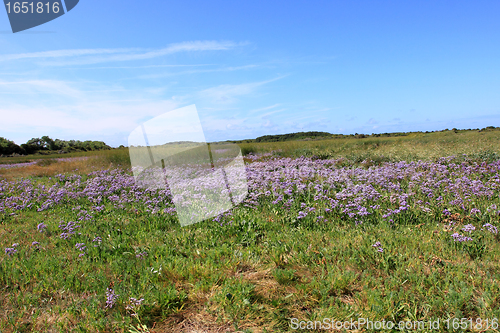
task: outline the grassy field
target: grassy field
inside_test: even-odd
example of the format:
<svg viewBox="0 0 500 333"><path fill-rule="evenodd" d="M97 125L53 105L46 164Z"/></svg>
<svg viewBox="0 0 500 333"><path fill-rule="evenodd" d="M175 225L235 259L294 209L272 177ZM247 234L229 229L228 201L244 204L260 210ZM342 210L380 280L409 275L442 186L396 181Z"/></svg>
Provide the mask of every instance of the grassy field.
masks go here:
<svg viewBox="0 0 500 333"><path fill-rule="evenodd" d="M398 161L403 160L410 161L434 159L445 156L465 154L495 160L500 154L500 127L492 130L464 130L423 133L411 133L407 136L387 137L372 137L363 139L353 138L345 138L324 140L248 143L237 143L245 156L250 153L259 154L274 152L275 156L290 157L298 157L302 156L309 157L316 156L323 159L344 157L356 163L369 159L377 163L388 161ZM0 158L0 164L7 164L22 163L44 159L68 158L73 157L96 156L100 157L101 161L98 165L107 167L111 165L125 167L130 167L130 160L127 148L92 152L79 152L66 154L36 155Z"/></svg>
<svg viewBox="0 0 500 333"><path fill-rule="evenodd" d="M423 133L412 133L407 136L399 137L373 138L360 139L352 138L311 141L295 141L271 143L243 143L239 145L244 152L264 153L274 151L280 151L278 155L287 157L316 156L322 158L333 158L344 157L356 162L360 162L366 159L371 159L377 162L405 160L409 161L435 159L440 157L461 154L475 155L482 154L500 154L500 129L491 131L454 131Z"/></svg>
<svg viewBox="0 0 500 333"><path fill-rule="evenodd" d="M246 201L219 217L181 228L168 190L142 190L133 185L127 148L77 155L88 159L56 162L38 162L32 165L0 170L0 332L294 332L302 320L302 328L315 322L354 321L359 332L396 331L362 326L358 319L412 323L441 320L437 330L425 328L422 332L497 331L500 314L500 234L500 131L449 131L390 138L346 139L239 144L246 157L250 193ZM29 157L1 159L3 164L31 161Z"/></svg>

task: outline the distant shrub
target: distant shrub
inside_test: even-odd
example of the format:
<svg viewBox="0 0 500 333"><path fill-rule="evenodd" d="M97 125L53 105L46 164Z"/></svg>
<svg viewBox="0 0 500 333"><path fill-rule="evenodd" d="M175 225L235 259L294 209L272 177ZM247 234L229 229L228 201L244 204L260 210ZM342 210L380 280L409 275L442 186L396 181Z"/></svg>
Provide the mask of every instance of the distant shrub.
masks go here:
<svg viewBox="0 0 500 333"><path fill-rule="evenodd" d="M0 155L8 155L16 153L18 154L23 152L22 148L20 147L12 141L9 140L2 137L0 137Z"/></svg>
<svg viewBox="0 0 500 333"><path fill-rule="evenodd" d="M242 147L241 150L243 156L245 156L251 153L254 154L256 153L256 151L255 147L250 146L248 147Z"/></svg>

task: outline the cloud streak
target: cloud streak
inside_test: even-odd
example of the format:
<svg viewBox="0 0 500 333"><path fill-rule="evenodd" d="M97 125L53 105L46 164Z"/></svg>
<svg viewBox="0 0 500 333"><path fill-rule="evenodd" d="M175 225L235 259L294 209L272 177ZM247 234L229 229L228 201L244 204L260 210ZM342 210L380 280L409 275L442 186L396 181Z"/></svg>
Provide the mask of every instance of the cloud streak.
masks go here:
<svg viewBox="0 0 500 333"><path fill-rule="evenodd" d="M14 54L0 55L0 61L6 61L26 59L41 58L53 58L74 57L78 57L91 55L102 54L106 54L123 53L136 51L138 49L122 49L116 48L118 49L77 49L61 50L38 52L26 53Z"/></svg>
<svg viewBox="0 0 500 333"><path fill-rule="evenodd" d="M258 113L262 111L266 111L277 107L281 105L281 104L278 103L276 104L265 107L260 108L252 110L251 110L247 113L251 114Z"/></svg>
<svg viewBox="0 0 500 333"><path fill-rule="evenodd" d="M26 94L31 95L35 94L52 95L52 96L56 95L60 97L82 98L82 92L79 90L71 86L68 82L56 80L24 80L20 81L0 81L0 93L9 95L16 94Z"/></svg>
<svg viewBox="0 0 500 333"><path fill-rule="evenodd" d="M235 97L240 96L247 95L253 93L257 88L266 84L272 82L279 80L286 76L281 76L276 78L268 80L263 81L232 85L228 84L221 85L203 90L199 94L202 98L211 100L212 102L219 103L230 103L235 101Z"/></svg>
<svg viewBox="0 0 500 333"><path fill-rule="evenodd" d="M166 47L160 49L147 51L135 48L97 49L73 49L26 53L0 55L0 61L13 61L27 59L45 59L62 58L60 59L72 58L71 60L49 61L43 62L43 65L55 66L78 65L92 64L108 62L115 62L141 60L151 59L181 52L208 51L224 51L248 44L244 42L240 43L236 43L231 41L189 41L185 42L171 44Z"/></svg>
<svg viewBox="0 0 500 333"><path fill-rule="evenodd" d="M77 106L61 106L56 108L43 106L35 107L30 107L15 105L0 108L3 120L0 124L0 131L4 133L31 133L27 136L45 135L49 132L57 132L59 136L69 137L73 135L94 137L98 137L106 133L117 133L130 131L146 118L153 117L177 108L180 104L170 100L162 101L129 103L125 105L121 103L100 103L98 108L92 104L86 104ZM23 142L30 138L24 137L17 140Z"/></svg>
<svg viewBox="0 0 500 333"><path fill-rule="evenodd" d="M226 72L251 69L258 67L260 65L251 64L249 65L238 66L232 67L226 67L211 69L204 69L184 71L179 72L167 73L158 74L142 75L137 78L144 79L159 78L172 76L177 75L196 74L203 73Z"/></svg>

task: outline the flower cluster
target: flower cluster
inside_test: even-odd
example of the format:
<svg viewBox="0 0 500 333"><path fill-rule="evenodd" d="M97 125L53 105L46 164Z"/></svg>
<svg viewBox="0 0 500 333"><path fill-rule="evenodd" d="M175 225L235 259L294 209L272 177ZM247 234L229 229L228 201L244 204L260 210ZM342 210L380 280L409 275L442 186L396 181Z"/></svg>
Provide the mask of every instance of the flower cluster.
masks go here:
<svg viewBox="0 0 500 333"><path fill-rule="evenodd" d="M97 245L94 245L94 247L98 247L101 243L102 242L102 238L98 236L96 236L93 240L92 242L97 242Z"/></svg>
<svg viewBox="0 0 500 333"><path fill-rule="evenodd" d="M383 252L384 251L382 247L380 242L378 240L376 243L371 246L377 248L378 253L379 252Z"/></svg>
<svg viewBox="0 0 500 333"><path fill-rule="evenodd" d="M353 221L366 219L373 215L396 221L397 215L403 215L410 209L430 214L438 209L445 216L457 213L480 216L483 211L496 216L500 213L495 202L484 208L475 206L481 199L492 200L498 197L500 173L500 161L488 164L479 164L469 161L454 164L455 157L444 158L436 162L427 161L387 163L379 167L372 166L368 168L336 167L341 160L315 160L308 158L271 158L261 162L255 157L253 163L246 165L249 193L243 205L255 208L263 198L276 207L291 210L306 192L312 201L300 205L299 219L306 218L306 214L311 215L335 214ZM8 195L0 195L0 212L11 214L21 210L36 209L41 211L76 201L86 200L93 205L89 211L79 209L77 221L88 221L93 218L92 214L111 208L126 209L142 214L176 214L171 189L165 186L153 189L139 186L141 182L126 172L119 170L104 170L90 173L85 181L78 175L69 176L59 175L54 178L55 185L37 185L31 178L13 182L0 181L0 192ZM197 169L180 171L171 170L169 177L174 177L175 191L178 202L188 203L204 197L204 189L211 189L218 186L213 178L195 186L191 181L181 181L183 177L196 176ZM203 214L214 214L208 209ZM231 189L233 196L238 192ZM195 189L201 189L198 194Z"/></svg>
<svg viewBox="0 0 500 333"><path fill-rule="evenodd" d="M114 290L109 288L107 288L106 295L106 307L112 308L119 296L120 295L115 294Z"/></svg>
<svg viewBox="0 0 500 333"><path fill-rule="evenodd" d="M144 300L143 298L139 299L133 298L129 298L129 304L126 305L126 310L132 312L131 316L137 316L137 308L141 306L141 305Z"/></svg>
<svg viewBox="0 0 500 333"><path fill-rule="evenodd" d="M37 230L40 232L42 232L48 227L43 223L39 223L37 226Z"/></svg>
<svg viewBox="0 0 500 333"><path fill-rule="evenodd" d="M462 235L456 232L451 235L453 237L454 241L459 242L466 242L474 240L470 237Z"/></svg>
<svg viewBox="0 0 500 333"><path fill-rule="evenodd" d="M494 234L497 234L498 232L497 227L496 227L489 223L486 223L486 224L482 226L484 227L490 232Z"/></svg>
<svg viewBox="0 0 500 333"><path fill-rule="evenodd" d="M11 256L17 252L17 251L16 247L20 245L18 243L14 243L11 248L5 248L5 253L10 256Z"/></svg>
<svg viewBox="0 0 500 333"><path fill-rule="evenodd" d="M148 255L147 252L143 251L145 252L142 252L136 255L137 258L142 259L146 259L144 258Z"/></svg>
<svg viewBox="0 0 500 333"><path fill-rule="evenodd" d="M472 225L472 224L468 224L464 226L461 230L465 232L471 233L475 230L476 230L475 226Z"/></svg>
<svg viewBox="0 0 500 333"><path fill-rule="evenodd" d="M75 234L76 233L75 229L80 227L80 225L77 225L76 222L71 221L65 224L61 221L59 228L63 230L65 232L61 233L60 238L65 239L71 239L71 235Z"/></svg>
<svg viewBox="0 0 500 333"><path fill-rule="evenodd" d="M79 254L79 257L81 257L85 255L85 251L86 247L84 243L77 243L75 246L77 249L78 250L82 252Z"/></svg>

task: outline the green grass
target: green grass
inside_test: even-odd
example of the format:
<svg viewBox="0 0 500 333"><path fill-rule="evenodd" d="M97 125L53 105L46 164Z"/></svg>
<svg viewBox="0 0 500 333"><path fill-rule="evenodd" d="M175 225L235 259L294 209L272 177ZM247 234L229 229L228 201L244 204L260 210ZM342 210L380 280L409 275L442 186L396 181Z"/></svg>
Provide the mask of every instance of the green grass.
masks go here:
<svg viewBox="0 0 500 333"><path fill-rule="evenodd" d="M413 133L407 136L399 137L373 137L361 139L348 138L312 141L293 141L273 143L244 143L238 144L244 152L265 153L276 151L277 155L285 157L316 156L320 158L333 158L344 157L356 161L368 159L384 161L398 161L403 160L410 161L422 159L433 159L441 157L462 154L472 155L477 154L490 154L497 158L500 154L500 131L467 131L455 133L451 131L445 132L421 133Z"/></svg>
<svg viewBox="0 0 500 333"><path fill-rule="evenodd" d="M104 212L96 214L93 222L86 224L69 240L60 239L57 225L62 221L77 221L76 204L87 210L92 206L84 200L73 205L59 206L44 212L26 211L13 216L0 215L0 244L5 247L18 242L21 250L10 258L0 253L0 332L127 332L142 323L152 332L184 332L183 327L203 331L279 332L294 331L290 327L290 319L308 320L364 318L396 321L465 318L500 319L500 264L500 239L489 233L469 247L457 246L443 227L443 218L437 215L416 218L411 212L392 225L379 218L357 226L339 219L326 223L299 221L286 211L277 211L269 201L262 201L259 211L241 206L233 210L233 216L225 217L219 222L207 221L182 228L171 215L151 215L129 210L116 210L108 201ZM408 137L353 139L272 143L239 144L243 151L257 153L272 152L283 157L314 156L321 158L347 157L346 163L380 164L386 161L430 159L457 154L469 154L481 161L497 160L500 153L500 131L455 133L451 132L412 135ZM99 167L130 166L127 148L91 154L100 157ZM106 290L110 286L120 297L113 308L105 308ZM143 304L135 310L136 317L126 308L129 297L144 298ZM79 259L75 244L84 242L87 247L87 255ZM55 180L43 175L34 179L41 184L51 185ZM49 226L47 232L39 233L35 227L42 222ZM92 238L101 236L103 241L98 247L93 247ZM371 245L380 241L385 251L377 252ZM49 162L41 162L39 167L57 167ZM147 255L143 260L135 256L145 251ZM39 241L38 249L30 246L33 241ZM462 331L444 328L442 323L440 331ZM89 156L81 153L61 156ZM490 202L477 203L486 207Z"/></svg>
<svg viewBox="0 0 500 333"><path fill-rule="evenodd" d="M322 224L306 228L294 227L286 215L265 208L257 214L253 210L242 208L235 210L232 225L221 226L213 221L180 228L173 219L141 216L113 211L101 214L95 222L82 228L82 234L70 240L61 240L53 231L60 220L77 220L69 206L42 213L28 212L4 219L0 227L0 244L19 242L25 248L12 258L2 258L0 276L1 296L0 327L2 331L32 332L53 330L79 332L101 331L112 332L126 331L129 324L139 324L125 309L128 297L145 298L144 305L137 312L142 323L151 328L154 323L168 322L170 318L185 318L201 314L203 326L214 327L230 322L234 329L266 329L270 331L289 331L290 319L335 318L344 320L356 313L370 319L403 320L441 318L498 318L500 294L496 281L500 278L498 256L500 250L498 240L491 236L483 240L486 251L481 260L476 260L465 251L455 248L438 219L419 226L402 222L395 226L382 223L365 225L357 228L347 225ZM119 296L116 307L109 309L104 308L106 288L111 285ZM85 241L89 254L79 259L74 245ZM50 226L47 233L36 233L36 224L41 221ZM94 248L90 240L97 235L103 236L103 245ZM383 244L384 253L375 252L372 246L377 240ZM40 242L40 250L26 248L35 240ZM145 259L138 259L135 255L145 250L148 254Z"/></svg>

